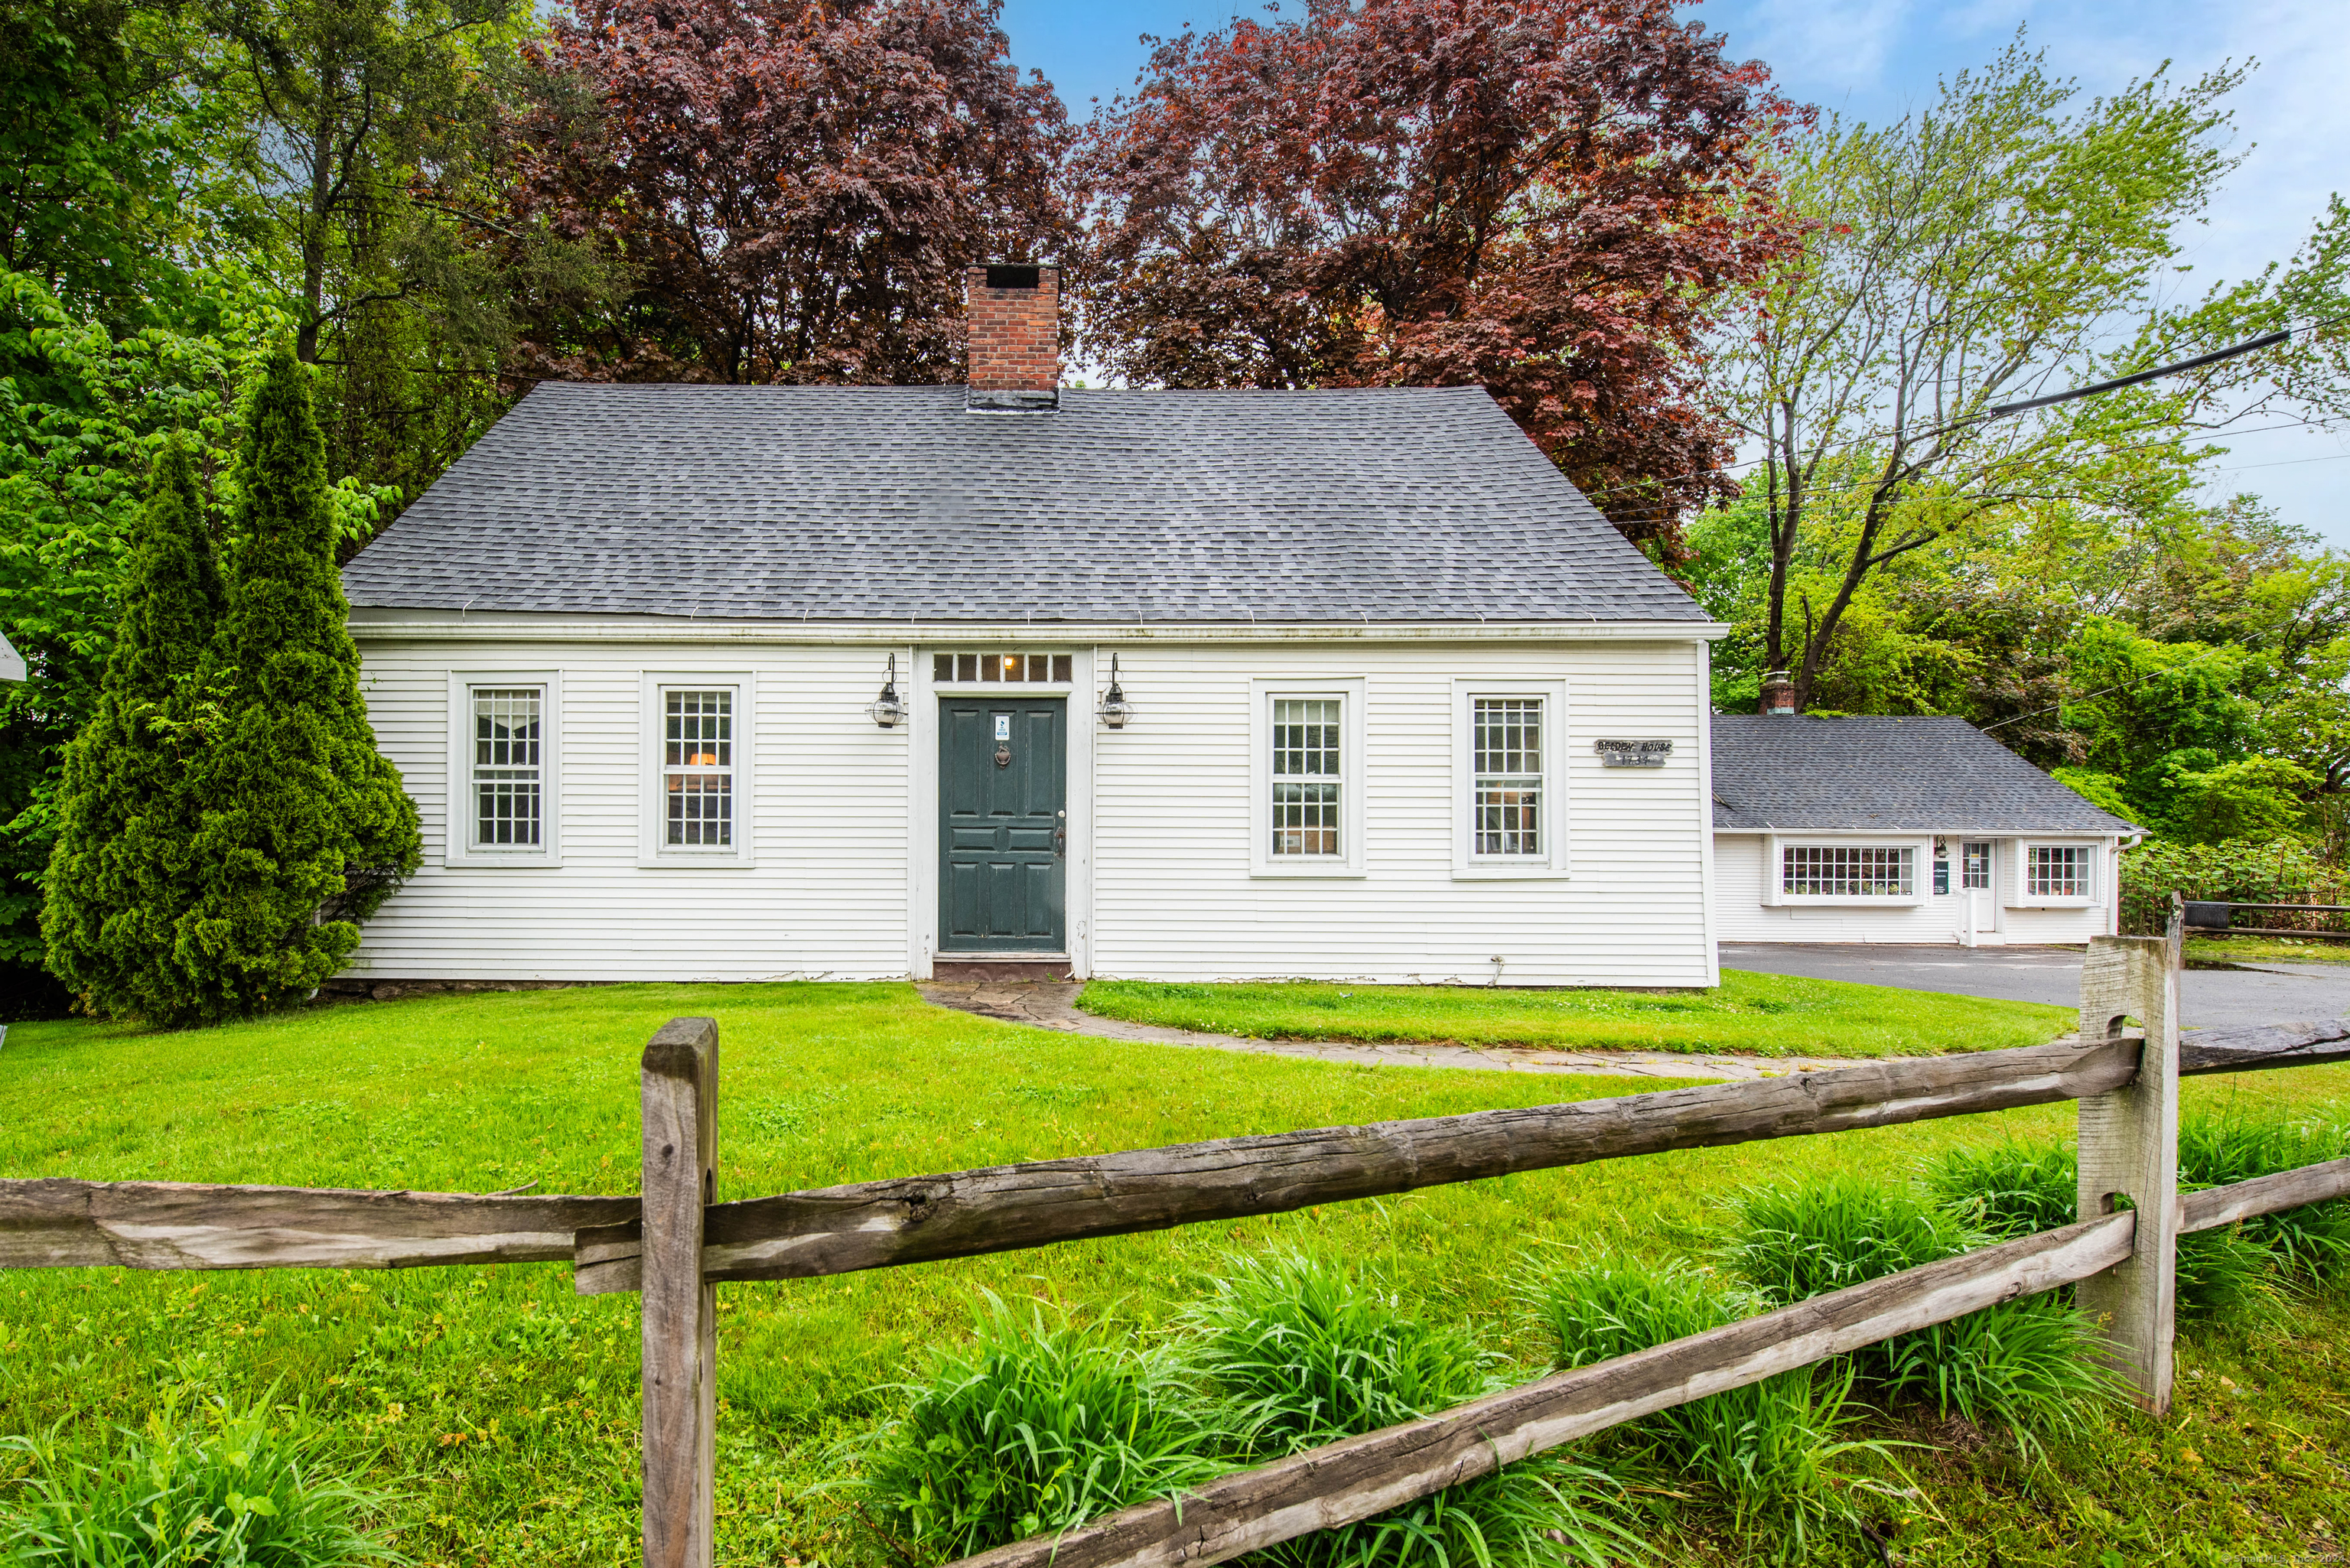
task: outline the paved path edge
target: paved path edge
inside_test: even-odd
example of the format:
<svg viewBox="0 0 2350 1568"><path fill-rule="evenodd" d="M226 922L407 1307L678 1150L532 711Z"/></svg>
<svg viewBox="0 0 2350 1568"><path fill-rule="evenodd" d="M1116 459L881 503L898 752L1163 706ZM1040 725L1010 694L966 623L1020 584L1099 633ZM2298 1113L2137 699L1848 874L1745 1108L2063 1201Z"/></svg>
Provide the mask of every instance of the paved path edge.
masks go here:
<svg viewBox="0 0 2350 1568"><path fill-rule="evenodd" d="M1622 1051L1572 1052L1535 1047L1483 1047L1243 1037L1133 1023L1086 1013L1074 1005L1083 982L918 982L918 991L931 1004L1016 1024L1110 1040L1140 1042L1378 1066L1383 1065L1679 1080L1745 1081L1852 1066L1877 1058L1773 1057Z"/></svg>

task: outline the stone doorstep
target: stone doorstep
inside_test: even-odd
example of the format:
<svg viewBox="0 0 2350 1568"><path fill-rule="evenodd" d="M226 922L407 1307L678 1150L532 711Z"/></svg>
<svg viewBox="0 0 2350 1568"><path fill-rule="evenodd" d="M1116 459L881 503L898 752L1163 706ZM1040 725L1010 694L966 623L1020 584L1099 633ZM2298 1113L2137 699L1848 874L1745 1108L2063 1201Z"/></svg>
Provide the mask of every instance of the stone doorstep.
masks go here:
<svg viewBox="0 0 2350 1568"><path fill-rule="evenodd" d="M962 985L1040 984L1066 984L1071 982L1071 961L1066 956L1048 955L1029 956L977 954L967 957L937 956L932 964L934 982Z"/></svg>

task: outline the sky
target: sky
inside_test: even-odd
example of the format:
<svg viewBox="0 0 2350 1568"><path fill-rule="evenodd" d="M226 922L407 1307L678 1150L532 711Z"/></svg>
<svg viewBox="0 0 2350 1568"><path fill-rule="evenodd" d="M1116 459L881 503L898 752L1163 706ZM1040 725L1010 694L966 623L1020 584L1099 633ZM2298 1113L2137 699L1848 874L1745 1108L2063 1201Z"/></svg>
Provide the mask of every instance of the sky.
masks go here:
<svg viewBox="0 0 2350 1568"><path fill-rule="evenodd" d="M2350 31L2337 0L2085 0L2061 5L2001 0L1713 0L1682 6L1683 15L1727 35L1733 58L1766 61L1783 93L1851 119L1886 124L1932 100L1939 78L1991 59L2022 26L2056 71L2077 78L2086 92L2109 91L2164 66L2186 79L2231 62L2256 67L2230 101L2242 162L2185 244L2183 287L2199 294L2210 281L2241 279L2290 255L2334 192L2350 186ZM1077 119L1131 86L1148 53L1139 35L1178 33L1187 22L1204 30L1262 9L1229 0L1146 0L1128 5L1085 5L1081 0L1005 0L1003 20L1017 64L1045 72ZM2350 549L2350 432L2294 431L2230 438L2212 494L2241 489L2264 496L2284 518Z"/></svg>

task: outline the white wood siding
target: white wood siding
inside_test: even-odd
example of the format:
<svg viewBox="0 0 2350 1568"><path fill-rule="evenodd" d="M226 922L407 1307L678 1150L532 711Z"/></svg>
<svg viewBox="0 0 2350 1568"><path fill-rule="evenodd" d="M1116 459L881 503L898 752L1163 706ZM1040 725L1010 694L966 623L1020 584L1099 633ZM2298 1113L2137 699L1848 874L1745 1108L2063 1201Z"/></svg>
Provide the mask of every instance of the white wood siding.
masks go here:
<svg viewBox="0 0 2350 1568"><path fill-rule="evenodd" d="M862 711L879 688L885 654L870 649L683 648L362 642L369 711L380 746L400 770L422 817L426 867L369 921L348 974L376 978L614 980L724 980L879 977L906 974L907 732L879 731ZM561 864L558 867L441 866L449 816L447 672L550 668L561 669ZM752 866L639 866L639 813L646 776L638 717L643 673L719 669L756 673L755 710L740 730L756 756L754 796L735 808L754 836Z"/></svg>
<svg viewBox="0 0 2350 1568"><path fill-rule="evenodd" d="M1177 645L1152 638L1077 652L1070 753L1070 950L1084 973L1162 979L1274 977L1492 982L1541 985L1704 986L1715 978L1704 878L1708 843L1702 661L1690 642ZM369 923L348 974L379 979L724 980L888 977L927 972L935 919L935 698L920 677L931 647L898 649L915 722L883 732L863 712L879 685L887 649L736 642L723 649L610 642L402 640L380 634L362 639L370 716L424 818L426 866ZM1250 876L1250 681L1362 679L1365 875L1342 881L1274 879ZM448 820L449 671L561 670L561 865L547 867L442 865ZM1549 825L1569 835L1568 875L1552 881L1460 880L1453 877L1453 680L1564 680L1567 704ZM647 672L716 670L753 675L756 707L741 736L755 758L755 792L736 807L756 840L750 866L639 866L640 696ZM1602 769L1590 743L1598 737L1671 738L1676 753L1663 769ZM1138 716L1125 732L1103 732L1090 711L1114 646Z"/></svg>
<svg viewBox="0 0 2350 1568"><path fill-rule="evenodd" d="M1711 945L1703 898L1704 827L1711 795L1701 777L1702 686L1688 643L1548 647L1121 648L1121 678L1139 714L1128 731L1096 737L1094 972L1102 976L1199 980L1280 977L1542 985L1700 986L1711 982ZM1251 680L1276 679L1303 685L1362 679L1365 870L1359 877L1305 880L1251 876ZM1567 710L1550 823L1568 833L1568 876L1528 882L1455 879L1452 814L1467 809L1453 786L1453 680L1565 681ZM1676 753L1662 769L1602 769L1591 743L1601 737L1673 739Z"/></svg>
<svg viewBox="0 0 2350 1568"><path fill-rule="evenodd" d="M1933 895L1931 856L1920 854L1916 873L1926 896L1916 904L1858 904L1765 907L1767 838L1762 835L1718 833L1713 839L1717 938L1723 941L1810 943L1955 943L1965 923L1964 895L1956 889L1960 835L1945 835L1950 847L1954 890L1947 895ZM2114 929L2110 898L2115 856L2109 845L2099 848L2096 887L2108 897L2089 908L2006 907L2004 900L2017 841L1996 839L1998 862L1991 890L1975 892L1978 940L1983 945L2076 944ZM1812 840L1790 834L1785 841L1834 842L1832 835Z"/></svg>

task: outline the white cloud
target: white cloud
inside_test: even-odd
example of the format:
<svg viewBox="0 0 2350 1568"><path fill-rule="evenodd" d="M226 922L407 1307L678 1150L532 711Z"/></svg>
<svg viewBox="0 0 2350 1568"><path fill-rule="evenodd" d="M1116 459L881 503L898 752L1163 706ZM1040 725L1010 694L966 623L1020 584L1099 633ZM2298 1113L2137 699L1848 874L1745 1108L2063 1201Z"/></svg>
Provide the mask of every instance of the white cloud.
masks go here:
<svg viewBox="0 0 2350 1568"><path fill-rule="evenodd" d="M1768 61L1782 80L1801 80L1808 93L1825 88L1867 89L1879 87L1886 63L1913 9L1912 0L1760 0L1747 10L1739 53L1751 52Z"/></svg>

